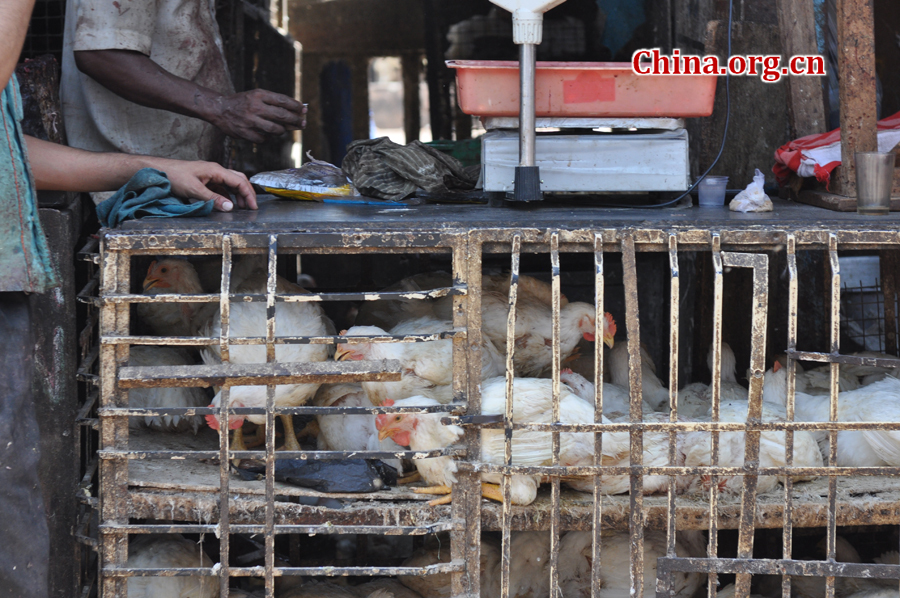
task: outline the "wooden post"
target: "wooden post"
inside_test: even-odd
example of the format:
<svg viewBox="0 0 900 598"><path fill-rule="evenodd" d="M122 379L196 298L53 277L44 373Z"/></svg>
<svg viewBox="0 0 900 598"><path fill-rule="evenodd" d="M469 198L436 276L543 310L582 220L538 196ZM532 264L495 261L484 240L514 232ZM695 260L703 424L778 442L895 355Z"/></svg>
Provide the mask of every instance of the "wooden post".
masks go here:
<svg viewBox="0 0 900 598"><path fill-rule="evenodd" d="M843 194L852 197L856 196L854 153L862 151L877 151L876 108L876 88L873 9L871 0L837 0L838 57L840 89L841 156L842 160L841 179Z"/></svg>
<svg viewBox="0 0 900 598"><path fill-rule="evenodd" d="M352 125L353 139L368 139L370 134L369 94L368 81L369 60L368 56L353 56L348 59L351 67L352 92Z"/></svg>
<svg viewBox="0 0 900 598"><path fill-rule="evenodd" d="M407 144L414 140L420 140L421 119L420 114L419 81L422 65L422 57L417 53L403 54L401 60L403 87L403 99L404 113L403 118L405 134Z"/></svg>
<svg viewBox="0 0 900 598"><path fill-rule="evenodd" d="M807 76L788 76L788 103L791 120L792 136L795 138L825 132L826 126L821 77ZM777 0L777 11L784 58L799 55L814 55L818 53L815 31L814 0Z"/></svg>

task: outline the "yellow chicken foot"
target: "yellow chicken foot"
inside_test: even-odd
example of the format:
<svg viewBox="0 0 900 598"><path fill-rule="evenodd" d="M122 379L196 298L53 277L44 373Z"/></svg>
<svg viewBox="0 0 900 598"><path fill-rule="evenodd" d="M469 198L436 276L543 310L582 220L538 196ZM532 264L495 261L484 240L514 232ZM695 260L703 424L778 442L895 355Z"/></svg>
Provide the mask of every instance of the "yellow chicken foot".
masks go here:
<svg viewBox="0 0 900 598"><path fill-rule="evenodd" d="M256 427L252 440L248 442L245 441L245 447L248 449L254 448L265 445L265 428L262 424Z"/></svg>
<svg viewBox="0 0 900 598"><path fill-rule="evenodd" d="M290 415L280 415L281 420L284 428L284 432L285 442L281 449L291 451L298 451L302 450L294 430L292 416Z"/></svg>
<svg viewBox="0 0 900 598"><path fill-rule="evenodd" d="M242 428L241 427L234 429L232 440L229 448L233 451L243 451L247 450L243 436ZM233 459L232 463L235 467L239 467L242 459Z"/></svg>
<svg viewBox="0 0 900 598"><path fill-rule="evenodd" d="M421 476L418 471L415 471L403 477L399 477L397 481L398 485L403 485L407 484L414 483L421 480Z"/></svg>
<svg viewBox="0 0 900 598"><path fill-rule="evenodd" d="M434 506L451 503L452 499L451 487L444 485L438 485L436 486L422 487L410 489L415 493L433 495L446 495L426 503L430 506Z"/></svg>
<svg viewBox="0 0 900 598"><path fill-rule="evenodd" d="M435 485L437 486L422 487L412 488L411 490L415 493L421 494L438 495L446 495L451 493L451 487L444 485Z"/></svg>
<svg viewBox="0 0 900 598"><path fill-rule="evenodd" d="M502 503L503 503L503 497L501 489L499 485L495 484L486 483L482 482L482 497Z"/></svg>
<svg viewBox="0 0 900 598"><path fill-rule="evenodd" d="M317 420L314 419L309 422L306 425L302 430L297 433L297 438L306 437L314 439L318 437L320 430Z"/></svg>

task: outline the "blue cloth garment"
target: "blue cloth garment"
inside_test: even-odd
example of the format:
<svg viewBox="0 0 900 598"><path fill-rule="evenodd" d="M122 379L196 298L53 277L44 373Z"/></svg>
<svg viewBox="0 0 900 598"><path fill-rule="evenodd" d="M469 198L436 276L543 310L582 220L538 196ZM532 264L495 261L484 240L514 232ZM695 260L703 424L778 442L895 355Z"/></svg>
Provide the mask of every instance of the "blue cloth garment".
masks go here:
<svg viewBox="0 0 900 598"><path fill-rule="evenodd" d="M40 222L34 182L28 162L27 149L21 126L23 115L21 97L14 75L0 93L0 174L0 292L22 291L29 292L43 292L58 284Z"/></svg>
<svg viewBox="0 0 900 598"><path fill-rule="evenodd" d="M97 206L98 217L103 227L114 227L126 220L148 217L161 218L188 216L205 216L210 214L214 206L214 201L191 203L176 197L172 193L171 184L165 173L149 168L144 168L139 171L121 188L112 196Z"/></svg>

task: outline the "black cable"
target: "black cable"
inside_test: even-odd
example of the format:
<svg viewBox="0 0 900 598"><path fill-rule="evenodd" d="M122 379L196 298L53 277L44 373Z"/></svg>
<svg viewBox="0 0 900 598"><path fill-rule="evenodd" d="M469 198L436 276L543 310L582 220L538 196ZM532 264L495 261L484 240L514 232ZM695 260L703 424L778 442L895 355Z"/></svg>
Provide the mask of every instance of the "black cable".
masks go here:
<svg viewBox="0 0 900 598"><path fill-rule="evenodd" d="M600 207L626 208L637 209L654 209L668 207L678 202L691 193L708 174L718 162L722 155L727 138L730 118L730 70L729 66L732 50L732 24L733 0L729 0L728 24L727 47L726 70L726 117L725 124L719 151L716 157L712 163L700 177L683 193L674 199L660 204L648 205L606 204Z"/></svg>

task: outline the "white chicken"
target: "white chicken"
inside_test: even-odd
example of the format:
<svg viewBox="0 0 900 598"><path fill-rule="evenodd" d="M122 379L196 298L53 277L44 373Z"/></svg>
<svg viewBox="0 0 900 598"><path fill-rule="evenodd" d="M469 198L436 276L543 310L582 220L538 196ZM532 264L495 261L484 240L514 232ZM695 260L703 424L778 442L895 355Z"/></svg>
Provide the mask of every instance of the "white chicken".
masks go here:
<svg viewBox="0 0 900 598"><path fill-rule="evenodd" d="M327 336L333 331L333 326L317 302L278 302L275 308L275 336ZM243 303L233 302L230 307L229 337L266 337L267 305L261 302ZM279 344L274 348L277 363L308 362L319 362L328 360L328 346L319 344ZM316 382L300 384L281 385L275 386L275 405L284 407L301 406L314 396L319 386ZM229 407L264 407L266 403L266 386L235 386L230 389ZM229 362L239 364L266 363L266 349L264 345L231 345ZM244 416L230 415L228 428L236 430L233 450L245 450L239 430L244 418L259 425L265 424L265 414ZM265 293L265 272L255 272L237 285L235 292L254 293ZM221 316L217 309L210 320L201 326L200 335L214 337L221 336ZM289 414L281 416L285 429L285 449L300 450ZM220 345L210 345L200 352L206 364L221 364ZM278 277L276 287L277 293L305 293L305 289ZM212 428L219 429L218 415L208 415L206 420ZM212 407L220 407L222 391L215 395Z"/></svg>
<svg viewBox="0 0 900 598"><path fill-rule="evenodd" d="M187 260L176 258L166 258L151 263L143 283L143 293L147 295L168 294L202 294L204 291L201 285L195 268ZM138 303L136 312L140 318L157 336L188 336L194 334L193 321L203 304L199 303Z"/></svg>
<svg viewBox="0 0 900 598"><path fill-rule="evenodd" d="M550 305L526 295L518 297L516 309L516 318L514 335L515 345L513 361L515 376L539 376L552 362L552 322ZM560 352L562 360L571 354L580 340L594 341L596 333L595 317L596 311L593 305L582 302L566 303L560 310ZM485 291L482 297L482 328L484 336L492 342L502 356L506 356L507 347L508 297L501 293ZM613 347L616 325L611 315L606 312L602 324L602 339L609 347Z"/></svg>
<svg viewBox="0 0 900 598"><path fill-rule="evenodd" d="M443 320L449 320L452 316L452 296L433 300L411 299L365 301L358 309L355 324L375 326L388 330L404 321L428 316ZM418 293L453 286L452 274L444 272L430 272L413 275L383 289L382 292L395 292ZM526 275L520 275L518 282L518 293L520 297L527 297L550 306L552 293L550 284ZM496 292L508 296L510 281L510 275L486 275L482 277L482 289L486 292ZM569 301L561 294L560 307L565 306Z"/></svg>
<svg viewBox="0 0 900 598"><path fill-rule="evenodd" d="M131 568L191 568L212 567L213 563L198 544L179 536L165 536L149 535L140 537L129 542L129 553L127 566ZM217 577L207 576L186 576L182 577L134 577L128 578L127 586L128 598L214 598L218 596L219 583Z"/></svg>
<svg viewBox="0 0 900 598"><path fill-rule="evenodd" d="M748 401L748 390L736 381L736 359L732 350L728 344L723 342L721 346L720 379L720 403L735 401ZM693 383L684 387L678 394L678 414L690 418L701 418L709 413L712 405L712 386L701 383ZM707 360L708 367L711 373L713 369L713 349L711 345Z"/></svg>
<svg viewBox="0 0 900 598"><path fill-rule="evenodd" d="M362 385L374 405L381 405L388 399L395 401L413 396L423 396L434 399L443 405L452 401L453 357L452 339L423 342L369 343L339 344L334 355L335 360L370 360L393 359L399 360L403 366L400 382L363 382ZM452 329L452 323L428 317L422 317L415 320L402 322L388 332L373 326L354 326L340 334L347 337L428 334ZM501 375L504 371L504 361L489 341L482 343L482 379Z"/></svg>
<svg viewBox="0 0 900 598"><path fill-rule="evenodd" d="M847 422L879 421L900 422L900 380L890 376L866 386L840 393L838 397L838 421ZM869 466L900 465L900 432L887 430L844 430L837 433L837 465L854 467ZM830 412L830 396L811 395L797 392L795 396L795 421L812 422L828 421ZM766 375L764 390L765 400L781 405L786 405L787 385L786 370L777 363ZM828 453L828 433L823 431L814 433L824 454Z"/></svg>
<svg viewBox="0 0 900 598"><path fill-rule="evenodd" d="M393 579L381 578L357 586L341 585L329 580L313 580L306 582L302 585L276 595L280 598L422 598L418 593L405 586L398 581Z"/></svg>
<svg viewBox="0 0 900 598"><path fill-rule="evenodd" d="M128 391L129 408L205 407L208 402L208 397L202 388L178 387L159 387L157 388L136 388ZM130 349L128 365L133 367L190 365L194 362L184 350L174 347L135 346ZM156 431L181 432L192 430L196 434L203 422L203 416L161 415L162 416L129 417L129 427L133 429L143 426Z"/></svg>
<svg viewBox="0 0 900 598"><path fill-rule="evenodd" d="M457 426L443 426L440 422L441 414L384 414L375 418L380 439L391 437L399 444L421 451L433 450L447 447L462 436L463 430ZM514 380L513 399L514 421L522 423L552 423L552 382L546 379L518 378ZM519 430L513 433L513 464L534 466L549 465L552 460L550 433ZM560 437L560 464L564 466L593 465L594 439L590 433L562 433ZM450 456L413 461L427 483L442 487L441 492L448 492L455 481L456 464ZM594 406L575 395L566 385L560 385L559 408L561 423L585 423L594 421ZM505 412L505 378L499 377L484 382L482 392L482 413L499 415ZM502 429L481 429L482 460L488 463L504 464L504 433ZM512 475L511 480L511 500L513 504L527 505L534 501L540 480L538 475ZM618 464L629 452L628 436L624 433L603 434L603 450L601 465ZM484 496L500 501L500 474L484 473L482 477ZM395 406L419 406L436 403L422 396L395 402ZM609 423L605 415L602 422Z"/></svg>
<svg viewBox="0 0 900 598"><path fill-rule="evenodd" d="M333 415L317 415L318 428L317 445L318 450L347 451L369 450L384 451L400 451L405 450L390 439L379 441L375 425L375 417L370 414L335 414ZM314 399L314 405L326 407L374 407L359 383L355 383L343 383L339 384L322 384ZM400 460L389 459L384 461L402 473L402 468Z"/></svg>
<svg viewBox="0 0 900 598"><path fill-rule="evenodd" d="M603 414L611 418L626 416L630 413L630 397L627 390L610 383L603 383ZM560 374L560 380L570 388L577 395L589 403L594 405L596 397L596 388L594 384L583 376L565 367ZM642 409L644 414L654 412L644 400Z"/></svg>
<svg viewBox="0 0 900 598"><path fill-rule="evenodd" d="M716 598L735 598L736 594L736 589L734 584L729 584L718 590L716 594ZM749 598L765 598L757 594L751 594Z"/></svg>
<svg viewBox="0 0 900 598"><path fill-rule="evenodd" d="M656 375L653 362L646 350L641 346L641 372L642 394L643 400L654 411L661 411L666 410L669 403L669 390ZM626 390L630 388L629 369L629 358L627 344L621 343L612 348L607 361L612 383L617 386Z"/></svg>
<svg viewBox="0 0 900 598"><path fill-rule="evenodd" d="M685 466L692 467L712 466L711 433L703 431L685 433L681 443ZM785 432L763 432L760 437L759 458L759 467L781 467L785 465ZM794 447L793 464L797 467L821 467L823 463L822 455L812 434L797 430L794 434ZM745 442L744 432L721 432L719 436L719 466L742 466L744 462ZM748 405L747 401L729 401L721 403L719 417L721 422L747 422ZM735 494L741 491L743 480L742 476L719 476L719 490ZM785 421L785 411L777 405L763 402L761 420L766 421ZM700 478L680 481L689 491L708 490L711 476L705 475ZM780 479L775 476L758 476L758 493L770 492L777 484ZM793 476L794 481L805 481L815 477Z"/></svg>
<svg viewBox="0 0 900 598"><path fill-rule="evenodd" d="M559 566L559 578L563 596L567 598L587 598L591 597L592 545L592 534L588 532L569 532L560 539ZM601 534L601 585L598 596L605 598L616 598L633 595L630 576L631 540L629 534L604 530ZM662 532L646 530L644 534L644 569L643 598L656 597L657 559L666 556L666 536ZM702 532L682 530L678 532L676 539L676 553L678 557L700 557L706 555L702 550ZM674 596L686 598L691 597L701 585L703 578L699 573L673 573ZM699 554L695 546L701 546Z"/></svg>

